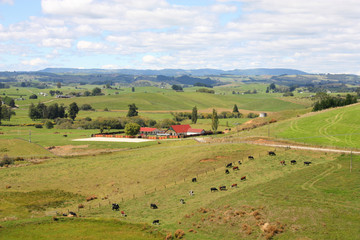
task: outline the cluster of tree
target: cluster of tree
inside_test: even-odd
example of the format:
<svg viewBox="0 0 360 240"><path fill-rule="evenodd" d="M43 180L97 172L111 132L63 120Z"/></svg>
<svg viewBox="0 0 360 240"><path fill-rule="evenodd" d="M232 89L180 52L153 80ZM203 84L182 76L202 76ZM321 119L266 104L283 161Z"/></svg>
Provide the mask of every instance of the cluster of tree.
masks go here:
<svg viewBox="0 0 360 240"><path fill-rule="evenodd" d="M183 88L179 85L172 85L172 89L176 91L183 91Z"/></svg>
<svg viewBox="0 0 360 240"><path fill-rule="evenodd" d="M58 95L62 95L64 93L58 90L51 90L50 89L49 94L52 96L56 95L54 94Z"/></svg>
<svg viewBox="0 0 360 240"><path fill-rule="evenodd" d="M272 83L267 87L266 92L267 93L271 92L286 93L292 92L299 86L293 84L289 86L276 86L275 83Z"/></svg>
<svg viewBox="0 0 360 240"><path fill-rule="evenodd" d="M205 87L209 88L213 88L213 86L209 84L198 82L193 85L194 86Z"/></svg>
<svg viewBox="0 0 360 240"><path fill-rule="evenodd" d="M0 89L7 88L11 87L10 86L4 83L1 83L0 81Z"/></svg>
<svg viewBox="0 0 360 240"><path fill-rule="evenodd" d="M29 99L37 99L39 97L35 94L33 94L29 96Z"/></svg>
<svg viewBox="0 0 360 240"><path fill-rule="evenodd" d="M89 104L82 104L84 105L80 106L80 110L89 111L93 111L96 109L92 109L94 108Z"/></svg>
<svg viewBox="0 0 360 240"><path fill-rule="evenodd" d="M177 122L180 122L187 119L192 119L192 113L188 112L171 112L169 113L173 116L173 120Z"/></svg>
<svg viewBox="0 0 360 240"><path fill-rule="evenodd" d="M201 89L197 89L196 92L206 93L215 94L215 92L216 91L205 88L199 88Z"/></svg>
<svg viewBox="0 0 360 240"><path fill-rule="evenodd" d="M2 99L2 102L8 106L13 108L16 107L15 104L15 100L13 98L6 96Z"/></svg>
<svg viewBox="0 0 360 240"><path fill-rule="evenodd" d="M324 109L336 107L343 106L355 103L357 102L357 97L350 94L347 94L345 98L338 96L330 96L325 93L320 93L316 96L321 99L316 102L315 103L313 107L313 111L319 111Z"/></svg>
<svg viewBox="0 0 360 240"><path fill-rule="evenodd" d="M245 94L256 94L257 92L257 91L255 88L254 90L250 91L252 90L248 90L243 93ZM234 93L233 92L233 94L234 94Z"/></svg>
<svg viewBox="0 0 360 240"><path fill-rule="evenodd" d="M9 121L12 115L15 115L15 113L12 109L11 106L10 106L5 103L3 105L3 102L1 98L0 99L0 126L1 124L1 120L5 120Z"/></svg>
<svg viewBox="0 0 360 240"><path fill-rule="evenodd" d="M73 121L75 118L79 111L78 105L74 102L69 105L67 114L65 111L66 108L62 105L59 106L57 103L55 103L49 106L47 106L43 103L39 103L35 106L34 104L31 104L29 108L29 116L32 120L43 119L50 119L65 118L70 117Z"/></svg>

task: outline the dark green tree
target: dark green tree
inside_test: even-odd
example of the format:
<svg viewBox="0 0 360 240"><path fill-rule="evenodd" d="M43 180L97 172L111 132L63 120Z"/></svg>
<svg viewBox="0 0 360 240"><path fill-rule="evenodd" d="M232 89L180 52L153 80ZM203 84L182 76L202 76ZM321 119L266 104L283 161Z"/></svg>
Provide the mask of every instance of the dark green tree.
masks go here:
<svg viewBox="0 0 360 240"><path fill-rule="evenodd" d="M213 110L212 115L212 129L215 133L217 131L219 123L218 114L217 116L217 112L214 108Z"/></svg>
<svg viewBox="0 0 360 240"><path fill-rule="evenodd" d="M57 88L61 88L62 84L61 86L61 82L57 82Z"/></svg>
<svg viewBox="0 0 360 240"><path fill-rule="evenodd" d="M1 124L1 120L7 120L9 121L12 116L12 115L16 115L14 111L12 110L10 106L7 106L3 104L1 104L1 99L0 101L0 126Z"/></svg>
<svg viewBox="0 0 360 240"><path fill-rule="evenodd" d="M97 87L92 90L92 95L95 96L101 95L101 89Z"/></svg>
<svg viewBox="0 0 360 240"><path fill-rule="evenodd" d="M132 92L135 92L135 87L132 87L131 91L132 89Z"/></svg>
<svg viewBox="0 0 360 240"><path fill-rule="evenodd" d="M138 134L140 130L140 125L136 123L127 123L125 126L125 134L129 136L134 136Z"/></svg>
<svg viewBox="0 0 360 240"><path fill-rule="evenodd" d="M69 109L68 116L73 120L75 119L77 114L79 111L79 109L76 103L74 102L69 105Z"/></svg>
<svg viewBox="0 0 360 240"><path fill-rule="evenodd" d="M196 124L198 116L197 109L197 108L195 105L192 110L192 112L191 119L193 124Z"/></svg>
<svg viewBox="0 0 360 240"><path fill-rule="evenodd" d="M138 111L137 111L138 109L135 104L135 103L131 104L128 105L129 109L127 115L127 117L131 117L138 116Z"/></svg>
<svg viewBox="0 0 360 240"><path fill-rule="evenodd" d="M179 85L172 85L172 89L178 91L180 91L184 89Z"/></svg>
<svg viewBox="0 0 360 240"><path fill-rule="evenodd" d="M275 90L276 88L276 87L275 83L271 83L269 87L270 90Z"/></svg>

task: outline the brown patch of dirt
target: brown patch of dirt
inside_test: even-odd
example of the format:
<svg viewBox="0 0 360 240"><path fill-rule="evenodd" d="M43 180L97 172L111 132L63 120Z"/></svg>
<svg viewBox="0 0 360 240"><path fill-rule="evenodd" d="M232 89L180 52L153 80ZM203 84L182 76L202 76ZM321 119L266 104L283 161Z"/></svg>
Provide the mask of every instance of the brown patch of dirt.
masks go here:
<svg viewBox="0 0 360 240"><path fill-rule="evenodd" d="M217 160L215 159L204 159L200 160L200 162L214 162Z"/></svg>
<svg viewBox="0 0 360 240"><path fill-rule="evenodd" d="M56 146L52 147L49 151L59 156L71 156L90 155L95 155L105 153L120 151L119 149L88 149L88 145L66 145L64 146Z"/></svg>
<svg viewBox="0 0 360 240"><path fill-rule="evenodd" d="M216 156L217 159L228 158L225 156Z"/></svg>

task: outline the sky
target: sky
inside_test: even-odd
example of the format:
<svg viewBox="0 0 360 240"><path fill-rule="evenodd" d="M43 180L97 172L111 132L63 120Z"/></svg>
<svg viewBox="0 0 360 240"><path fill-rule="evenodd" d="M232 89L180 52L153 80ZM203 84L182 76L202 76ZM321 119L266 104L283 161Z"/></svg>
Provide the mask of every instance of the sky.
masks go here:
<svg viewBox="0 0 360 240"><path fill-rule="evenodd" d="M360 74L360 0L130 0L0 0L0 71L35 71L50 67L122 69L126 68L141 69L157 69L174 68L189 69L212 68L225 70L259 68L289 68L301 70L311 73L347 73Z"/></svg>

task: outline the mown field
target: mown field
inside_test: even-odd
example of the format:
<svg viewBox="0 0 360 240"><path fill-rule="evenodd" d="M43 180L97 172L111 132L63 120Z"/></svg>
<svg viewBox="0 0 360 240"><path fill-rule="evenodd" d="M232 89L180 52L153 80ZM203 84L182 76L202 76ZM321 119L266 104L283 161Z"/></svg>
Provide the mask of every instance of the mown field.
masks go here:
<svg viewBox="0 0 360 240"><path fill-rule="evenodd" d="M354 104L349 106L321 111L308 113L304 115L268 125L255 129L251 133L241 132L236 135L243 136L250 135L267 137L270 133L270 137L283 139L295 142L316 145L345 148L350 149L360 149L360 122L359 118L360 104Z"/></svg>
<svg viewBox="0 0 360 240"><path fill-rule="evenodd" d="M184 231L186 239L264 239L272 234L276 239L308 238L313 239L351 239L359 233L358 211L360 207L360 190L356 184L359 180L360 158L352 156L353 172L349 173L349 156L295 150L275 149L277 157L268 157L267 152L273 148L234 143L220 144L198 143L192 139L181 141L168 141L147 147L92 156L56 157L50 158L40 164L0 169L1 187L0 236L10 239L32 238L49 239L67 237L67 230L80 238L88 233L77 230L91 228L91 239L98 239L99 231L94 228L99 224L100 229L108 229L110 239L116 239L122 230L131 232L135 236L145 234L144 239L155 237L146 235L141 228L127 225L115 232L114 228L118 223L108 219L117 219L129 224L151 225L153 220L159 219L161 224L156 229L147 232L160 232L162 237L179 229ZM76 211L82 218L73 221L60 218L60 222L53 221L51 215L69 211ZM117 202L127 214L126 218L110 208L112 202ZM225 174L225 164L232 162L241 169ZM210 187L217 187L227 185L228 191L210 192ZM273 230L263 233L259 227L267 222ZM49 216L34 226L32 221L27 222L29 218L39 218ZM96 200L88 202L84 198L94 195L98 196ZM156 203L159 208L155 210L149 207L150 203ZM312 161L311 166L303 166L302 161ZM294 165L288 164L291 159L297 160L298 164ZM285 167L278 163L283 159L288 163ZM251 153L256 160L246 160ZM191 182L192 177L197 177L198 183ZM189 196L188 190L194 190L194 196ZM247 181L240 181L241 176L247 176ZM229 188L234 183L238 183L238 188ZM27 147L22 154L33 150ZM187 204L179 204L182 197ZM78 204L83 204L84 208L78 210ZM30 142L22 145L34 146Z"/></svg>

